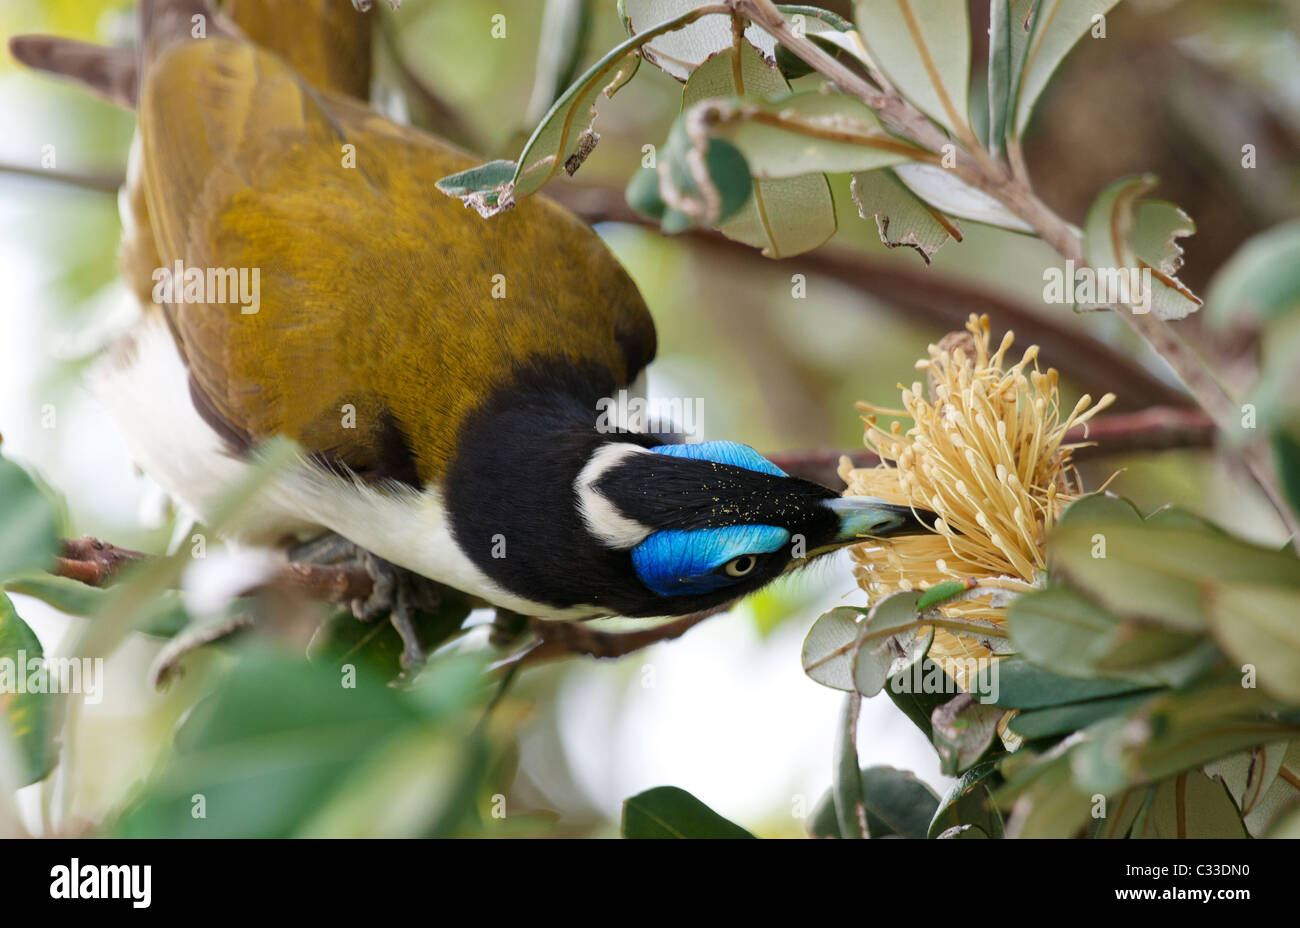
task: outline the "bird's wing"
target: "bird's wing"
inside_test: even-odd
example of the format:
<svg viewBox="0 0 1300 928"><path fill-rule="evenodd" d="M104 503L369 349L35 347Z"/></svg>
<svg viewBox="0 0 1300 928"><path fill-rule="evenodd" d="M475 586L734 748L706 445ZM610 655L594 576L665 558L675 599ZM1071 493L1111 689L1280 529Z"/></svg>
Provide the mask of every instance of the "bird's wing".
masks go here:
<svg viewBox="0 0 1300 928"><path fill-rule="evenodd" d="M196 405L233 440L257 440L279 432L362 473L435 482L447 468L459 425L492 390L537 362L562 363L615 387L627 385L654 355L655 333L648 312L631 279L590 229L556 206L536 197L487 222L433 188L437 178L471 167L475 160L432 138L392 123L356 103L315 90L282 60L244 41L210 38L169 47L148 67L138 101L144 198L161 266L242 271L251 285L255 269L260 292L256 313L227 293L227 303L172 300L164 309L190 369Z"/></svg>

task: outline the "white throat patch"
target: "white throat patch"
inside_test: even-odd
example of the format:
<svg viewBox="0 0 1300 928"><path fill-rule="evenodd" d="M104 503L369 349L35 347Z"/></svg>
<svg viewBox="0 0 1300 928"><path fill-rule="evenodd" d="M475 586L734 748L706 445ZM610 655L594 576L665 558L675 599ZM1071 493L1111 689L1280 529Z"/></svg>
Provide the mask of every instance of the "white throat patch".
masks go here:
<svg viewBox="0 0 1300 928"><path fill-rule="evenodd" d="M642 446L627 442L609 442L599 447L577 477L575 487L579 510L590 533L608 547L616 549L630 549L645 539L654 530L626 516L608 499L593 487L610 468L623 462L630 454L653 453Z"/></svg>

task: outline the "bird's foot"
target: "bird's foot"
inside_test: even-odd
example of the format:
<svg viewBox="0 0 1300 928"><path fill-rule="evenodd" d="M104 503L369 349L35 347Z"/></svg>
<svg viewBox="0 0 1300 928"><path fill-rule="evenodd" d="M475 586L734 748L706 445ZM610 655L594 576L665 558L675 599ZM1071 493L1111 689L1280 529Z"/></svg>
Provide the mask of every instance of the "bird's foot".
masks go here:
<svg viewBox="0 0 1300 928"><path fill-rule="evenodd" d="M412 673L424 665L427 656L419 637L416 622L418 611L436 612L441 604L441 586L422 576L393 564L363 549L358 549L360 562L372 580L372 592L368 598L351 602L352 613L361 621L374 622L387 616L403 642L401 665L404 673Z"/></svg>
<svg viewBox="0 0 1300 928"><path fill-rule="evenodd" d="M417 631L417 612L438 612L442 598L442 587L436 582L384 560L340 535L329 533L295 547L288 552L291 560L322 564L354 564L363 568L371 579L372 587L368 598L351 600L350 607L353 614L360 621L373 623L387 617L401 638L403 649L400 661L404 675L422 668L427 656Z"/></svg>

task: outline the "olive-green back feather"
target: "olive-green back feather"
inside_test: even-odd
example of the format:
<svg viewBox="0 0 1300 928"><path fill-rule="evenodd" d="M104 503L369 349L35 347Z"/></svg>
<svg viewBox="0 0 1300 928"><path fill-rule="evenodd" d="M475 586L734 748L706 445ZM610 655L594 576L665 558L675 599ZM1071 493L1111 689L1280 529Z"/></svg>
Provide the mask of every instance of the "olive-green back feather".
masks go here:
<svg viewBox="0 0 1300 928"><path fill-rule="evenodd" d="M349 99L317 90L278 57L244 41L218 37L171 46L148 66L138 101L143 160L141 183L161 266L259 268L260 309L245 315L238 304L172 304L166 310L197 389L212 413L254 440L281 432L362 472L379 470L395 424L414 454L420 479L434 482L446 471L459 425L488 392L531 358L550 356L607 369L615 384L627 383L654 353L654 326L630 278L591 230L550 202L535 197L489 222L434 189L436 179L473 165L474 159L433 138L393 123ZM506 297L495 300L492 289L504 282ZM355 428L348 428L347 406L355 409ZM137 279L145 265L126 263Z"/></svg>

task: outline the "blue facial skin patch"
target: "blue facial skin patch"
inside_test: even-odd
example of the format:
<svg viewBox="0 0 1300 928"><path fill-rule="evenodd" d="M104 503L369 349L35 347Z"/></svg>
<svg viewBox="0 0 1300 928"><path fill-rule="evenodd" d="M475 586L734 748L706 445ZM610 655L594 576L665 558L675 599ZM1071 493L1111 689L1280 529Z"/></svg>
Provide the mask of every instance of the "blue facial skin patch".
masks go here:
<svg viewBox="0 0 1300 928"><path fill-rule="evenodd" d="M666 530L653 533L631 550L634 568L641 582L650 590L664 596L704 594L738 583L743 579L715 572L733 558L776 551L789 542L790 534L785 528L761 525L738 525L725 527L688 530Z"/></svg>
<svg viewBox="0 0 1300 928"><path fill-rule="evenodd" d="M781 477L788 476L752 448L740 443L728 441L710 441L708 442L661 445L650 449L652 452L671 456L702 460L739 467L753 471Z"/></svg>

